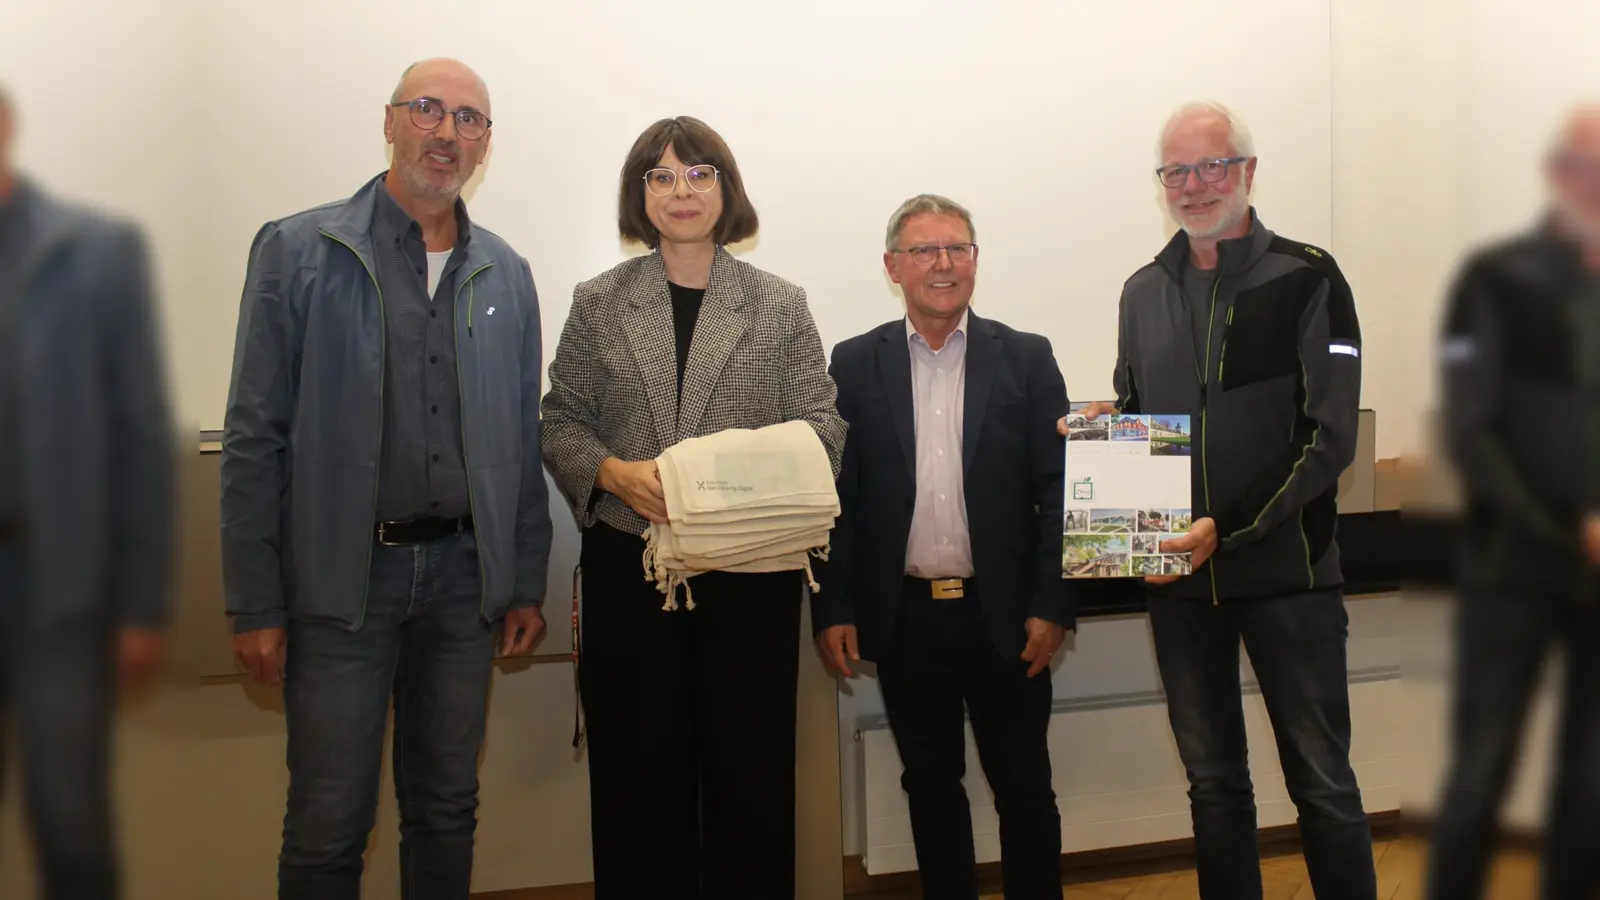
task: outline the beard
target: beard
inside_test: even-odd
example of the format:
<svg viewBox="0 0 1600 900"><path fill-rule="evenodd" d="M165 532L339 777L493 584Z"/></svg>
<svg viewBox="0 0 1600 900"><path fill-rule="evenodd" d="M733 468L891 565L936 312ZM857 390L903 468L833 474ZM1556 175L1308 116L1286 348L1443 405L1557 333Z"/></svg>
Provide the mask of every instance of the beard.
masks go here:
<svg viewBox="0 0 1600 900"><path fill-rule="evenodd" d="M1573 200L1558 195L1554 202L1555 209L1561 228L1580 243L1591 246L1600 245L1600 214L1585 209Z"/></svg>
<svg viewBox="0 0 1600 900"><path fill-rule="evenodd" d="M1169 212L1192 240L1213 240L1234 230L1248 216L1249 198L1243 191L1236 191L1223 198L1218 210L1217 217L1208 225L1191 224L1182 213L1181 202L1176 204L1169 203Z"/></svg>
<svg viewBox="0 0 1600 900"><path fill-rule="evenodd" d="M396 154L394 167L410 191L417 196L430 196L440 198L450 198L459 194L465 183L460 171L463 154L459 145L443 141L434 141L426 144L407 159ZM434 152L446 153L455 159L457 170L441 180L442 173L434 173L427 170L424 156Z"/></svg>

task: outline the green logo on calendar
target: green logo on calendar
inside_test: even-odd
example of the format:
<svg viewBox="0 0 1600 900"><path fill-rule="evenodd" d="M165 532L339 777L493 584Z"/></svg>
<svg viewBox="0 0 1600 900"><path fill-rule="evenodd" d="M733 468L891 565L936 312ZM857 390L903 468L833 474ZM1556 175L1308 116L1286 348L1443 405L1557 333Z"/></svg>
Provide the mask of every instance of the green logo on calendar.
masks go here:
<svg viewBox="0 0 1600 900"><path fill-rule="evenodd" d="M1080 481L1073 482L1072 486L1073 492L1073 499L1076 501L1092 501L1094 498L1094 492L1091 478L1086 478Z"/></svg>

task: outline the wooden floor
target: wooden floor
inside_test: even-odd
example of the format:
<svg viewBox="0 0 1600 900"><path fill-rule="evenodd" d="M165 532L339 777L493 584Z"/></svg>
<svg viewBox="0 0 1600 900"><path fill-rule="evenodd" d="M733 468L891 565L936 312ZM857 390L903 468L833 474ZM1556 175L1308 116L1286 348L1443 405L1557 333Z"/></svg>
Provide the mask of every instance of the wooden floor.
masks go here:
<svg viewBox="0 0 1600 900"><path fill-rule="evenodd" d="M1089 873L1064 878L1063 900L1198 900L1197 880L1192 868L1169 870L1144 874L1119 873L1108 878ZM1425 863L1425 846L1409 838L1375 842L1374 849L1380 900L1422 900L1422 868ZM1532 900L1536 897L1537 860L1528 854L1508 851L1497 858L1486 896L1498 900ZM1297 853L1263 857L1262 861L1264 900L1310 900L1313 896L1303 858ZM594 896L588 885L476 895L481 900L588 900ZM919 891L896 890L850 895L861 900L921 900ZM1001 900L1001 893L984 893L984 900Z"/></svg>

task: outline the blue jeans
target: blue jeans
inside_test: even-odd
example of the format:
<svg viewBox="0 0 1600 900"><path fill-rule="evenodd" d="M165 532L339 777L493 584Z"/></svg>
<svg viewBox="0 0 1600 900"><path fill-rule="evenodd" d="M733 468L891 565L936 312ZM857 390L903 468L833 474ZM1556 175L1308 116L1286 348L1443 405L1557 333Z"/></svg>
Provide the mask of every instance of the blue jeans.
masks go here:
<svg viewBox="0 0 1600 900"><path fill-rule="evenodd" d="M290 786L279 867L279 896L286 900L358 900L363 856L376 813L386 720L391 697L394 705L393 771L400 815L401 897L422 900L467 900L470 891L478 789L477 762L485 731L487 696L494 647L492 627L481 616L480 573L475 539L470 532L419 545L374 547L365 619L357 632L325 621L291 621L288 632L285 698Z"/></svg>
<svg viewBox="0 0 1600 900"><path fill-rule="evenodd" d="M1241 638L1257 677L1273 729L1287 789L1298 811L1300 833L1312 887L1318 900L1373 900L1377 896L1370 827L1349 758L1350 734L1346 649L1348 618L1338 588L1259 599L1225 600L1217 607L1204 601L1150 597L1149 612L1172 728L1188 776L1200 893L1207 900L1253 900L1262 896L1256 809L1249 767L1239 668Z"/></svg>
<svg viewBox="0 0 1600 900"><path fill-rule="evenodd" d="M1489 589L1468 588L1460 599L1455 626L1455 668L1452 707L1452 763L1433 827L1426 897L1442 900L1475 900L1483 896L1487 871L1496 846L1498 819L1544 666L1559 646L1565 658L1561 715L1544 838L1540 896L1549 900L1588 900L1600 889L1600 736L1600 607L1573 598L1504 593Z"/></svg>
<svg viewBox="0 0 1600 900"><path fill-rule="evenodd" d="M46 900L104 900L120 896L119 864L115 849L110 782L113 700L113 631L108 618L57 620L38 615L19 548L0 545L0 784L4 784L7 715L18 727L26 807L36 849L41 896Z"/></svg>

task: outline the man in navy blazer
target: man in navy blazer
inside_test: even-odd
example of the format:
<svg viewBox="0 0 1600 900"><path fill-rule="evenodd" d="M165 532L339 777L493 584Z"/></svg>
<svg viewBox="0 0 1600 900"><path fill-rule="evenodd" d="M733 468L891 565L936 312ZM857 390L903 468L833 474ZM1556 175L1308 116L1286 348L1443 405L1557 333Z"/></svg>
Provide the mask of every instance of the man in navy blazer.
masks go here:
<svg viewBox="0 0 1600 900"><path fill-rule="evenodd" d="M1061 575L1064 443L1054 424L1067 405L1064 383L1048 340L970 313L978 256L970 213L947 198L921 194L905 202L889 221L884 262L889 275L903 289L908 315L837 345L830 371L838 387L838 409L849 426L838 485L841 510L813 600L813 621L824 658L845 676L862 657L876 663L885 706L902 761L924 897L975 900L977 893L971 815L963 786L965 705L1000 820L1003 878L1008 899L1059 897L1060 824L1046 739L1052 700L1049 665L1067 630L1075 626L1076 597Z"/></svg>

